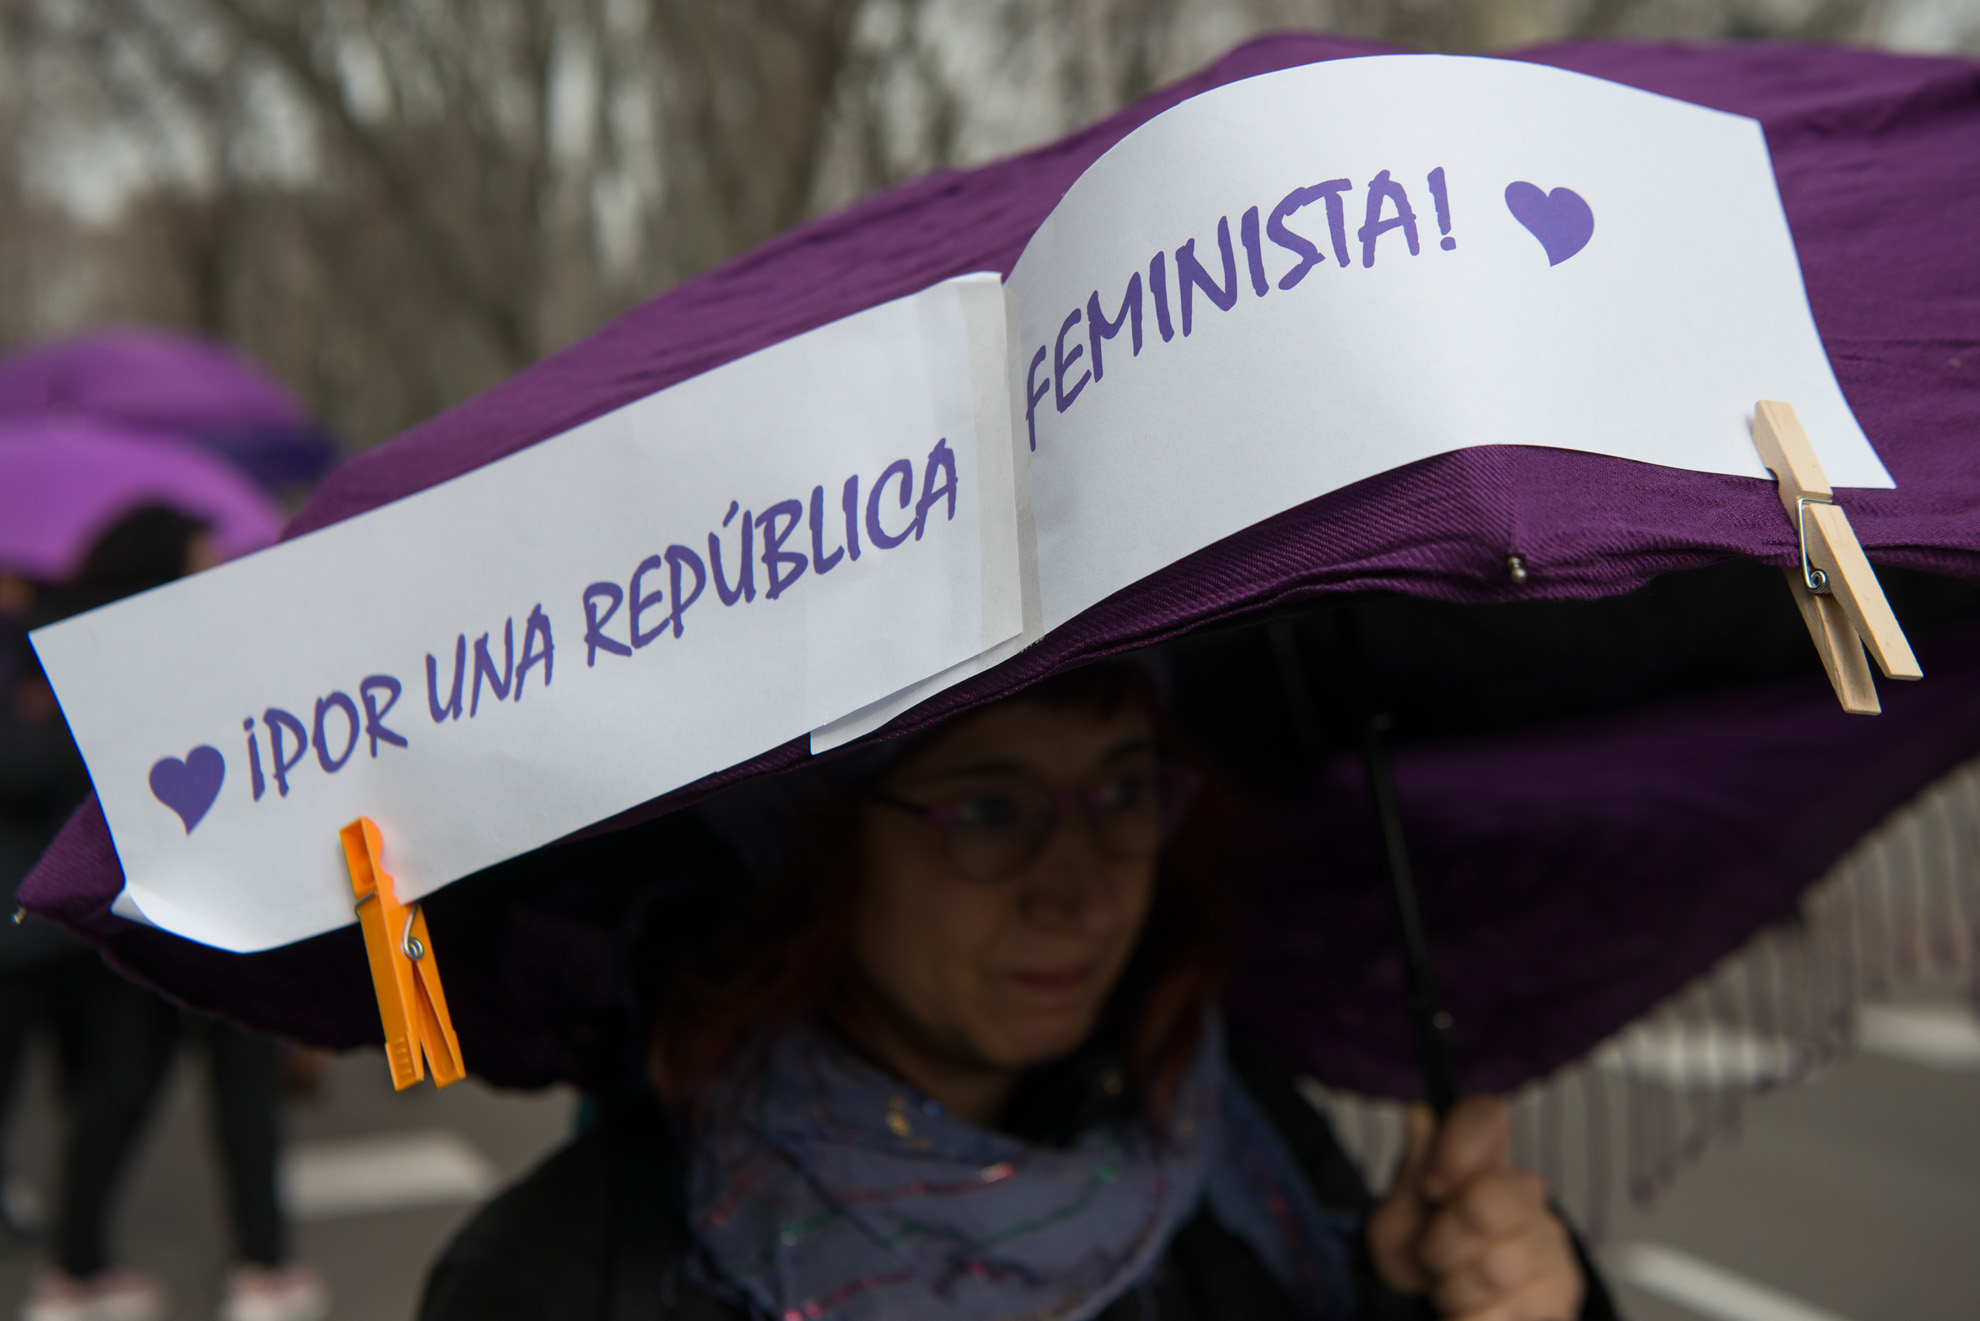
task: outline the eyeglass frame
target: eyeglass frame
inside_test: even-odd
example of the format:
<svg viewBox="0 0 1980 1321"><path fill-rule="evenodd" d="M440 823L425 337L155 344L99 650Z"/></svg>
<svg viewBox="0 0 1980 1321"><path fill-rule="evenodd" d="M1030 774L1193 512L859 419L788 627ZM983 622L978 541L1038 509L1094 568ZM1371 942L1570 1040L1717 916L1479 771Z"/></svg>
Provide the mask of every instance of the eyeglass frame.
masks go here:
<svg viewBox="0 0 1980 1321"><path fill-rule="evenodd" d="M943 852L960 877L973 884L997 885L1020 874L1045 853L1074 807L1085 823L1088 837L1102 857L1115 861L1131 861L1159 855L1187 817L1190 806L1205 782L1202 774L1186 762L1161 758L1144 768L1157 777L1166 777L1167 785L1178 791L1173 820L1159 823L1157 841L1147 853L1117 854L1104 846L1090 795L1136 771L1120 771L1091 783L1056 789L1029 775L1012 777L1043 792L1051 805L1043 827L1020 862L991 876L973 876L957 862L951 843L955 816L967 798L926 805L871 787L863 795L874 802L913 814L939 829L943 837Z"/></svg>

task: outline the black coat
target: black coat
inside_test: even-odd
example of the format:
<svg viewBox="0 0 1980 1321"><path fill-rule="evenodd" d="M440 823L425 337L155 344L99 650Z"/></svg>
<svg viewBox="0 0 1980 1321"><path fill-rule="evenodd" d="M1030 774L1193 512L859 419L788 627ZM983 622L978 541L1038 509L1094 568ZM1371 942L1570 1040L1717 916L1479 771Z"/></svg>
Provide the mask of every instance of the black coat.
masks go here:
<svg viewBox="0 0 1980 1321"><path fill-rule="evenodd" d="M683 1167L667 1124L651 1100L627 1107L558 1152L483 1209L448 1248L429 1275L419 1321L742 1321L743 1310L702 1290L683 1270L691 1242L682 1205ZM1128 1291L1103 1313L1100 1321L1268 1321L1293 1315L1290 1305L1252 1251L1203 1209L1177 1233L1162 1264L1145 1286ZM1234 1040L1231 1060L1291 1149L1323 1206L1360 1215L1372 1208L1371 1194L1326 1121L1298 1092L1290 1075L1260 1051ZM1037 1140L1061 1140L1122 1100L1098 1082L1107 1060L1088 1054L1055 1071L1013 1100L1014 1130ZM1381 1286L1363 1249L1357 1248L1355 1270L1362 1321L1429 1321L1437 1315L1424 1298L1399 1295ZM1616 1315L1606 1290L1576 1241L1588 1285L1583 1321L1607 1321Z"/></svg>

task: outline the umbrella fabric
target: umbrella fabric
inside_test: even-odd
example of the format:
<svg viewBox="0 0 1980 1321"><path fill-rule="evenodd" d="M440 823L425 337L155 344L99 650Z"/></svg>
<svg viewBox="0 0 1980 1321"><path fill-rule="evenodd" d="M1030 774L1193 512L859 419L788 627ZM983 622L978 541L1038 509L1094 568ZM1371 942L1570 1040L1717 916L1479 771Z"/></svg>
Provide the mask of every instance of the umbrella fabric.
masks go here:
<svg viewBox="0 0 1980 1321"><path fill-rule="evenodd" d="M1698 693L1477 738L1437 738L1395 749L1398 795L1461 1079L1466 1088L1508 1092L1571 1061L1711 968L1753 933L1794 910L1802 893L1869 830L1980 748L1980 627L1965 621L1926 635L1927 683L1884 686L1884 714L1874 719L1843 714L1822 674ZM1402 967L1361 765L1351 754L1330 759L1298 795L1277 794L1248 844L1243 973L1233 989L1233 1011L1294 1051L1331 1085L1368 1096L1418 1096L1422 1069L1404 1042ZM1761 997L1749 1026L1765 1030L1770 1007L1799 1004L1795 988L1775 987ZM1855 934L1869 947L1890 934L1870 927Z"/></svg>
<svg viewBox="0 0 1980 1321"><path fill-rule="evenodd" d="M234 466L182 440L81 417L0 418L0 571L48 583L64 582L81 568L96 540L126 515L146 505L162 505L208 526L226 559L272 544L281 529L282 513L269 496Z"/></svg>
<svg viewBox="0 0 1980 1321"><path fill-rule="evenodd" d="M236 463L269 488L278 490L316 479L336 456L333 441L311 418L292 391L231 348L199 337L153 329L123 328L29 346L0 361L0 417L90 417L131 426L141 431L189 438Z"/></svg>
<svg viewBox="0 0 1980 1321"><path fill-rule="evenodd" d="M1404 749L1396 760L1405 814L1432 900L1495 917L1469 929L1433 907L1434 948L1461 1018L1460 1059L1470 1085L1501 1086L1578 1055L1781 913L1849 842L1980 744L1980 670L1953 631L1919 647L1930 679L1912 690L1886 685L1885 716L1844 722L1819 677L1700 707L1587 727L1582 754L1513 736L1499 758L1454 744ZM1822 48L1594 45L1545 48L1524 56L1757 118L1765 125L1818 326L1847 397L1898 485L1844 497L1863 544L1879 564L1980 579L1980 468L1967 455L1980 426L1980 257L1959 219L1980 205L1980 65ZM1316 499L1197 553L1103 602L998 669L931 699L891 727L906 733L1072 665L1180 636L1251 611L1385 592L1466 604L1565 602L1625 594L1663 575L1736 557L1784 568L1798 556L1770 483L1508 446L1442 455ZM789 233L650 302L582 343L336 471L290 526L298 534L426 488L745 353L962 271L1011 268L1032 231L1082 169L1138 124L1199 90L1273 69L1381 48L1318 36L1278 36L1244 45L1201 74L1049 147L970 172L941 172ZM484 1076L512 1083L611 1076L624 1041L612 887L694 842L660 832L641 866L613 873L581 844L555 848L439 893L427 905L467 1061ZM83 930L131 968L191 1002L330 1045L378 1039L360 940L350 929L255 957L216 954L109 916L121 875L95 804L83 808L23 892L32 905ZM1288 919L1316 924L1279 932L1237 993L1315 1073L1379 1090L1414 1091L1415 1060L1392 988L1400 978L1387 929L1325 930L1317 879L1309 815L1305 865L1279 884ZM727 784L805 762L799 740L596 828L648 822ZM1723 774L1700 781L1695 745L1662 735L1679 724L1731 741ZM1627 840L1688 833L1702 820L1709 829L1644 863L1609 875ZM1815 801L1825 810L1780 849L1755 838L1808 817ZM1523 583L1506 572L1513 553L1526 561ZM1682 898L1664 905L1651 896L1675 883ZM1365 951L1343 966L1338 941ZM1308 1011L1345 996L1330 1017Z"/></svg>

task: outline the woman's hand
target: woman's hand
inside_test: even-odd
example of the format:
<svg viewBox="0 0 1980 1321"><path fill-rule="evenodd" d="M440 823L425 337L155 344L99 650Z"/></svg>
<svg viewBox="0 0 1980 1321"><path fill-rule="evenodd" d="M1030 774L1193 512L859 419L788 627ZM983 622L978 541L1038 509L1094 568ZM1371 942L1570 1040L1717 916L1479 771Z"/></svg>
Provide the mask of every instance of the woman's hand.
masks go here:
<svg viewBox="0 0 1980 1321"><path fill-rule="evenodd" d="M1579 1313L1585 1284L1565 1227L1549 1208L1544 1179L1511 1163L1509 1112L1497 1098L1474 1096L1461 1101L1438 1126L1423 1105L1410 1109L1408 1148L1391 1193L1369 1216L1365 1235L1373 1262L1382 1282L1398 1292L1429 1295L1441 1314L1466 1321L1572 1321Z"/></svg>

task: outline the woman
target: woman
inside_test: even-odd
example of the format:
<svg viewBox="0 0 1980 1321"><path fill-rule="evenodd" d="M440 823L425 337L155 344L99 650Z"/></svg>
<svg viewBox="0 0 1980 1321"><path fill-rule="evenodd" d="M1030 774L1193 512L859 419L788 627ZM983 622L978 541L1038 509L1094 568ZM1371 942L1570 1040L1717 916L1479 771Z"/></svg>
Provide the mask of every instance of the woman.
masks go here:
<svg viewBox="0 0 1980 1321"><path fill-rule="evenodd" d="M800 786L805 799L767 817L722 804L710 814L743 858L789 854L718 939L677 951L655 1009L651 1073L659 1109L632 1107L561 1153L482 1213L435 1268L421 1314L430 1321L472 1317L1462 1317L1477 1321L1540 1321L1612 1314L1536 1177L1510 1164L1508 1115L1496 1100L1472 1098L1435 1128L1418 1112L1394 1190L1374 1206L1322 1120L1277 1067L1225 1033L1213 1007L1221 949L1212 831L1199 828L1162 851L1194 788L1191 773L1169 760L1152 685L1135 669L1097 666L964 716L861 772Z"/></svg>

